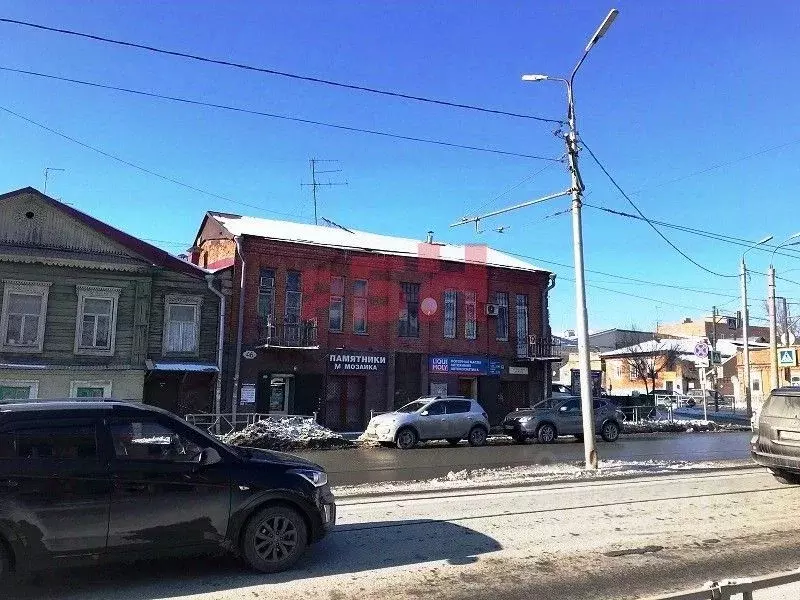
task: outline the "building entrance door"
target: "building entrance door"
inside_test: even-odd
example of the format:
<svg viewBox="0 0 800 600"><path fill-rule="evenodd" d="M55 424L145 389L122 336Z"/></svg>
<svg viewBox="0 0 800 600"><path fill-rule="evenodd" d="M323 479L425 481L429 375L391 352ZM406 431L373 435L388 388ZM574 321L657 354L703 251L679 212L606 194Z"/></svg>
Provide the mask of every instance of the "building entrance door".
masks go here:
<svg viewBox="0 0 800 600"><path fill-rule="evenodd" d="M464 397L468 398L477 399L477 378L459 378L458 385L458 395Z"/></svg>
<svg viewBox="0 0 800 600"><path fill-rule="evenodd" d="M362 431L366 425L365 404L365 378L356 376L349 377L331 376L328 380L326 390L325 415L325 426L336 431Z"/></svg>

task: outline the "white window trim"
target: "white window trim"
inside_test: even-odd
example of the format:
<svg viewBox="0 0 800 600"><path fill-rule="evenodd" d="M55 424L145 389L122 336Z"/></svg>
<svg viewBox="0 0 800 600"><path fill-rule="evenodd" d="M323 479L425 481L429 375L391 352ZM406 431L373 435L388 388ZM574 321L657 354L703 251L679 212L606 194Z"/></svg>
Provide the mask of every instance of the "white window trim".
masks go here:
<svg viewBox="0 0 800 600"><path fill-rule="evenodd" d="M162 349L163 355L180 356L199 356L201 337L201 308L203 301L202 296L190 296L174 294L169 294L165 296L163 312ZM173 351L169 350L168 345L169 305L195 305L195 323L197 335L197 341L196 348L192 351Z"/></svg>
<svg viewBox="0 0 800 600"><path fill-rule="evenodd" d="M112 382L107 380L103 381L70 381L70 398L76 398L78 388L83 387L103 387L103 398L111 398L112 390Z"/></svg>
<svg viewBox="0 0 800 600"><path fill-rule="evenodd" d="M118 302L121 288L89 285L77 285L76 289L78 298L76 318L76 331L74 347L74 354L79 355L106 356L113 356L115 351L116 329ZM111 317L109 326L110 330L109 346L104 348L86 348L80 346L83 324L83 304L86 299L99 299L112 301Z"/></svg>
<svg viewBox="0 0 800 600"><path fill-rule="evenodd" d="M0 317L0 351L23 354L38 353L43 352L43 345L49 288L53 282L37 281L29 281L6 279L2 281L4 290L3 294L2 313ZM42 299L40 311L37 335L37 344L33 346L6 345L7 338L9 295L15 292L22 294L32 294L41 295Z"/></svg>
<svg viewBox="0 0 800 600"><path fill-rule="evenodd" d="M38 398L38 394L39 380L0 380L0 387L29 387L30 389L28 399L34 399Z"/></svg>

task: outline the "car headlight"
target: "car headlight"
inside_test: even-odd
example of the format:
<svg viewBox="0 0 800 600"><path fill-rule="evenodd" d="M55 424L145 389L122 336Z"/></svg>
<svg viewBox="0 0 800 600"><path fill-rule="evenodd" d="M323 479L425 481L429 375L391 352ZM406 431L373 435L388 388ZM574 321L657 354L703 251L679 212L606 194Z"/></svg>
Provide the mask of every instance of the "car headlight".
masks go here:
<svg viewBox="0 0 800 600"><path fill-rule="evenodd" d="M532 421L534 417L530 416L524 416L519 418L519 422L522 424L523 423L528 423Z"/></svg>
<svg viewBox="0 0 800 600"><path fill-rule="evenodd" d="M321 487L327 485L328 481L328 475L323 471L311 469L293 469L288 472L297 475L305 479L315 487Z"/></svg>

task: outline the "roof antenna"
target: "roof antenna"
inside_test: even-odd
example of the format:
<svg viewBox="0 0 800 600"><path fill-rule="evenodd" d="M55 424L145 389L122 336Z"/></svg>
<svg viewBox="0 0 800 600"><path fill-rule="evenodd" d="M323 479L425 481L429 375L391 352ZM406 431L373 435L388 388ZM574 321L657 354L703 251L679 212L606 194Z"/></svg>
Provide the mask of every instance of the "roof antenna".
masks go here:
<svg viewBox="0 0 800 600"><path fill-rule="evenodd" d="M337 186L348 185L348 181L342 182L317 182L317 175L323 174L340 173L343 169L319 170L317 168L318 163L338 163L338 160L322 159L316 159L312 158L309 162L311 167L312 183L301 183L301 187L311 187L314 209L314 224L318 225L317 206L317 188L323 186Z"/></svg>
<svg viewBox="0 0 800 600"><path fill-rule="evenodd" d="M46 195L47 190L49 175L50 172L65 172L65 169L61 168L46 167L44 170L44 192Z"/></svg>

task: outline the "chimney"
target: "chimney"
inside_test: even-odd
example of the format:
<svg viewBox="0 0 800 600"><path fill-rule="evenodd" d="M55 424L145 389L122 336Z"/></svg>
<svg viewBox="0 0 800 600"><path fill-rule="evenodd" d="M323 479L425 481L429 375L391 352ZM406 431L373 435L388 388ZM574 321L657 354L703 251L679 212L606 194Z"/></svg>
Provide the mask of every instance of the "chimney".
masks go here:
<svg viewBox="0 0 800 600"><path fill-rule="evenodd" d="M427 232L426 243L431 244L433 244L433 236L434 232L430 230Z"/></svg>

